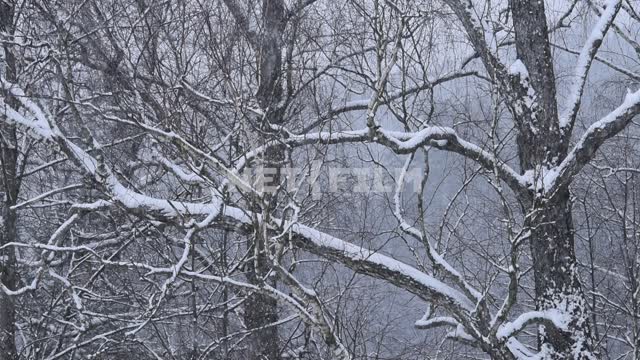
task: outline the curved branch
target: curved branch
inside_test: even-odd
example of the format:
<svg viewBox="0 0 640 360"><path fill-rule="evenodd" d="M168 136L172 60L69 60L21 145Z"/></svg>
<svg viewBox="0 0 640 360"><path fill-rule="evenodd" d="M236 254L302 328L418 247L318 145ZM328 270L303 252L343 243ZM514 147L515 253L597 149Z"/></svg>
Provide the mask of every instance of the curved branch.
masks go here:
<svg viewBox="0 0 640 360"><path fill-rule="evenodd" d="M478 146L459 137L454 129L448 127L430 126L416 132L406 132L388 131L379 127L373 136L366 129L338 132L323 132L301 135L290 135L283 142L289 146L293 147L318 143L331 144L362 142L375 142L386 146L397 153L404 154L411 153L424 146L430 146L438 149L457 153L477 162L487 170L492 171L496 169L500 178L517 194L526 192L527 185L526 180L511 167ZM260 153L261 149L256 149L255 154Z"/></svg>
<svg viewBox="0 0 640 360"><path fill-rule="evenodd" d="M252 225L252 218L247 212L237 208L222 206L222 200L215 198L209 203L174 202L155 198L137 193L124 187L107 167L65 137L50 119L48 119L38 106L31 102L24 96L17 97L35 118L27 119L0 100L0 106L5 106L6 121L19 124L35 132L37 136L47 141L57 143L75 164L104 186L114 200L129 210L146 214L156 214L162 217L179 218L185 215L206 215L208 219L221 215L237 226ZM292 239L299 247L319 256L336 260L355 271L384 280L415 294L424 300L438 303L457 314L473 313L476 305L460 292L430 275L422 272L411 266L389 257L363 248L300 224L291 224ZM283 223L277 219L272 219L277 223ZM258 213L251 216L260 216Z"/></svg>
<svg viewBox="0 0 640 360"><path fill-rule="evenodd" d="M568 141L580 106L584 88L591 65L600 47L622 4L622 0L610 0L607 4L606 8L602 13L597 23L586 42L578 57L577 63L575 67L575 75L576 79L573 84L570 95L566 111L560 118L560 126L566 141Z"/></svg>
<svg viewBox="0 0 640 360"><path fill-rule="evenodd" d="M547 326L552 326L558 329L558 330L567 331L567 326L569 319L567 316L558 310L550 309L551 310L539 311L533 311L524 313L519 316L513 321L502 325L498 330L496 334L498 339L505 339L513 337L523 330L529 325L536 324L543 324Z"/></svg>
<svg viewBox="0 0 640 360"><path fill-rule="evenodd" d="M544 189L547 193L554 194L556 190L568 185L576 174L592 159L599 148L605 141L614 136L624 129L640 111L640 90L627 94L624 102L617 108L606 116L591 125L583 135L575 146L558 167L551 169L544 177Z"/></svg>
<svg viewBox="0 0 640 360"><path fill-rule="evenodd" d="M438 303L458 314L470 313L474 312L475 304L460 292L430 275L426 274L411 266L379 253L363 248L314 229L298 224L293 224L291 228L292 232L292 240L301 248L319 256L336 260L355 271L370 276L387 281L418 296L425 301Z"/></svg>
<svg viewBox="0 0 640 360"><path fill-rule="evenodd" d="M421 84L413 86L403 90L400 90L385 94L381 100L379 105L384 105L388 104L392 101L399 99L403 97L415 94L425 90L432 89L437 86L453 80L470 76L478 76L479 74L475 71L468 71L466 72L454 72L432 81L427 81ZM371 99L365 99L363 100L351 101L342 106L330 110L323 114L316 120L301 131L303 133L310 131L329 119L339 115L353 111L363 111L367 110Z"/></svg>

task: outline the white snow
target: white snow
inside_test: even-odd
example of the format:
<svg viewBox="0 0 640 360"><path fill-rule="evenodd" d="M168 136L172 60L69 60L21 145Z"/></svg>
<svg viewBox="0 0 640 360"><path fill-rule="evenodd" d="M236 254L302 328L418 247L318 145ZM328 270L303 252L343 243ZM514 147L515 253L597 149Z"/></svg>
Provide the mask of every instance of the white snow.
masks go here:
<svg viewBox="0 0 640 360"><path fill-rule="evenodd" d="M575 165L577 161L576 156L583 150L586 141L597 133L603 131L607 126L612 124L621 119L640 104L640 90L634 92L630 92L626 95L625 99L621 105L601 119L593 123L585 132L577 143L572 149L564 160L554 170L554 174L549 176L545 181L545 189L551 189L557 180L557 179L561 177Z"/></svg>
<svg viewBox="0 0 640 360"><path fill-rule="evenodd" d="M142 209L159 212L165 216L174 217L180 215L209 215L219 213L221 202L214 198L211 203L187 203L155 198L138 193L128 189L119 182L115 175L105 168L106 174L99 173L98 169L99 165L97 160L84 150L69 140L54 126L50 126L45 114L38 106L27 100L22 91L16 86L2 80L3 89L10 91L16 95L24 95L18 98L32 113L35 118L28 119L17 112L7 105L0 99L0 106L4 105L6 115L9 120L26 127L43 139L51 141L58 140L58 144L67 148L68 152L85 170L108 188L114 200L131 210Z"/></svg>
<svg viewBox="0 0 640 360"><path fill-rule="evenodd" d="M509 68L509 74L519 76L522 80L527 79L529 78L529 74L524 64L520 59L516 59Z"/></svg>
<svg viewBox="0 0 640 360"><path fill-rule="evenodd" d="M499 328L496 334L499 340L511 337L516 334L529 324L539 323L544 320L553 323L555 327L561 330L566 330L571 317L565 313L555 309L548 309L550 310L538 311L532 311L524 313L511 322L504 323Z"/></svg>
<svg viewBox="0 0 640 360"><path fill-rule="evenodd" d="M521 177L526 181L528 189L538 192L543 193L551 189L555 182L559 174L557 167L538 167L535 169L530 169L525 172Z"/></svg>
<svg viewBox="0 0 640 360"><path fill-rule="evenodd" d="M363 260L408 277L414 281L430 289L434 292L442 295L462 308L470 312L474 310L475 306L470 300L459 291L431 276L422 272L415 268L390 257L363 248L314 229L295 223L292 227L292 231L304 237L318 246L330 248L339 251L355 261Z"/></svg>
<svg viewBox="0 0 640 360"><path fill-rule="evenodd" d="M429 328L435 326L444 325L444 324L457 327L458 323L454 318L450 317L434 317L429 319L425 319L425 318L415 321L414 326L418 328L423 328L421 329Z"/></svg>
<svg viewBox="0 0 640 360"><path fill-rule="evenodd" d="M360 107L367 108L371 101L371 98L367 98L365 99L361 99L353 100L346 102L344 106L342 107L347 109L349 108Z"/></svg>
<svg viewBox="0 0 640 360"><path fill-rule="evenodd" d="M575 69L575 77L571 89L565 112L559 117L559 124L561 128L567 127L578 110L589 69L596 53L610 25L614 20L620 6L621 0L607 0L606 7L585 43L578 57Z"/></svg>
<svg viewBox="0 0 640 360"><path fill-rule="evenodd" d="M26 127L33 132L39 137L45 139L52 139L52 134L51 130L47 124L37 120L38 119L28 119L24 116L6 104L3 99L0 99L0 112L4 113L8 119L15 123ZM9 91L13 93L15 89L6 86L7 84L4 79L0 79L0 82L3 86L3 90ZM16 97L24 104L24 97Z"/></svg>
<svg viewBox="0 0 640 360"><path fill-rule="evenodd" d="M456 136L455 132L452 128L435 126L431 126L422 129L417 132L413 133L407 133L403 134L408 138L405 140L399 140L395 141L401 150L410 150L425 145L428 140L434 137ZM384 130L380 130L384 135L391 139L396 139L392 136L392 133Z"/></svg>
<svg viewBox="0 0 640 360"><path fill-rule="evenodd" d="M163 156L158 154L154 154L154 158L164 166L172 171L173 174L186 183L191 184L196 184L204 182L202 176L190 171L186 171L172 161Z"/></svg>
<svg viewBox="0 0 640 360"><path fill-rule="evenodd" d="M508 69L509 74L518 77L521 85L526 91L526 95L515 105L518 115L523 114L527 109L535 117L535 110L537 106L536 97L536 93L529 81L529 74L524 63L520 59L516 59ZM532 132L536 133L537 131L534 124L530 124Z"/></svg>

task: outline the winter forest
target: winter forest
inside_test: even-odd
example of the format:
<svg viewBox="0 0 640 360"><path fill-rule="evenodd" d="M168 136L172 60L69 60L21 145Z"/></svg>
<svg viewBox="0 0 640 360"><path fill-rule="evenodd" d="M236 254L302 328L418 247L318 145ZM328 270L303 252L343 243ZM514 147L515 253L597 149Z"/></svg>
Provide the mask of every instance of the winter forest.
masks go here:
<svg viewBox="0 0 640 360"><path fill-rule="evenodd" d="M0 359L161 359L338 360L357 359L640 360L640 115L640 1L629 0L0 0Z"/></svg>

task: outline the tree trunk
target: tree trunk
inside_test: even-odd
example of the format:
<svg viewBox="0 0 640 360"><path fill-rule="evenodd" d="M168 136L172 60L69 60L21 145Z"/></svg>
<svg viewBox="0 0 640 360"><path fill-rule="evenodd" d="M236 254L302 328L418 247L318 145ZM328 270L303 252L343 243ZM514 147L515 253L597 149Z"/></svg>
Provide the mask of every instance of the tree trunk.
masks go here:
<svg viewBox="0 0 640 360"><path fill-rule="evenodd" d="M568 314L571 318L567 332L560 331L552 327L540 327L539 338L542 349L547 351L549 359L593 359L591 334L587 304L578 275L576 257L574 245L574 231L572 219L571 205L568 189L564 189L560 193L540 206L536 206L537 212L526 225L532 229L530 243L534 269L536 304L537 310L558 309Z"/></svg>
<svg viewBox="0 0 640 360"><path fill-rule="evenodd" d="M2 196L0 196L0 246L16 240L17 231L16 226L16 213L9 208L17 203L19 184L17 176L17 158L18 154L16 132L15 126L7 125L4 121L0 126L0 148L2 179ZM11 360L18 359L15 340L15 306L13 298L0 291L0 360ZM12 290L16 288L17 282L15 249L11 246L0 250L0 280L5 287ZM4 1L0 5L0 31L13 34L13 24L14 4ZM5 56L4 74L0 72L0 76L4 77L9 81L16 81L15 57L6 44L3 49ZM17 109L18 105L14 98L5 100L9 105Z"/></svg>
<svg viewBox="0 0 640 360"><path fill-rule="evenodd" d="M282 77L282 41L285 22L285 8L282 0L263 0L262 9L262 30L259 37L257 47L258 78L259 86L256 96L261 107L267 113L262 122L264 134L272 132L270 124L283 124L282 114L279 108L283 93L281 81ZM258 293L252 293L245 302L245 325L250 329L256 329L249 338L249 360L276 360L280 358L278 327L271 325L278 320L277 301L272 297ZM254 248L256 256L255 261L251 262L248 268L248 282L258 285L263 281L272 281L263 279L269 270L269 259L265 252L267 251L266 240L256 228L256 236L249 240L249 246ZM265 153L264 166L268 168L279 168L285 158L285 147L274 147ZM270 208L261 210L268 212L273 210L275 202L270 199L271 195L266 193L266 202ZM269 186L278 185L281 177L277 174L273 178L273 184L264 184ZM274 279L271 286L275 286Z"/></svg>
<svg viewBox="0 0 640 360"><path fill-rule="evenodd" d="M14 298L0 291L0 360L9 360L18 359L17 354L15 340L15 309ZM0 246L10 242L15 241L16 233L16 217L14 212L9 207L16 204L7 191L1 205L2 209L2 217L0 227ZM4 286L10 289L15 289L17 282L15 252L13 246L0 250L0 280ZM5 163L5 161L10 160L11 154L7 154L3 146L3 163L6 167L10 167L11 163Z"/></svg>
<svg viewBox="0 0 640 360"><path fill-rule="evenodd" d="M249 336L248 349L248 359L253 360L271 360L280 359L278 327L273 325L278 320L277 305L277 301L272 297L258 293L253 293L246 299L244 304L245 310L244 318L247 329L257 329ZM264 253L264 249L262 245L261 254L255 262L251 262L247 272L249 282L256 285L263 281L262 277L268 270L268 260ZM254 240L255 244L259 246L265 242L258 240ZM253 263L256 263L260 269L256 269Z"/></svg>
<svg viewBox="0 0 640 360"><path fill-rule="evenodd" d="M569 331L565 332L549 327L541 326L539 336L541 347L546 351L548 359L590 359L594 357L591 349L592 345L587 304L577 271L571 203L568 188L564 188L547 198L534 191L522 200L525 214L531 214L524 224L531 229L530 244L534 271L536 303L537 310L558 309L570 315ZM518 151L522 172L530 171L536 176L542 177L547 170L556 166L567 156L568 140L562 137L558 116L555 78L551 53L544 1L510 0L510 4L516 38L516 49L518 58L526 66L536 103L532 111L526 112L513 111L518 129ZM522 97L532 95L528 93Z"/></svg>

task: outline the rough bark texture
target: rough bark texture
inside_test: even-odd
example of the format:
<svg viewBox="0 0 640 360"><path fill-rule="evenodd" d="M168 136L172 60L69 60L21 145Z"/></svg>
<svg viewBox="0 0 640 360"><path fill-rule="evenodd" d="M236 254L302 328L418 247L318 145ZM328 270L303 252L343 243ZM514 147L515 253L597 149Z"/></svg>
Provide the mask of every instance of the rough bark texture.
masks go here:
<svg viewBox="0 0 640 360"><path fill-rule="evenodd" d="M574 244L574 232L569 194L568 189L564 189L553 198L539 205L538 215L533 217L527 225L531 227L532 231L530 242L534 268L536 303L538 310L544 310L553 308L563 310L570 314L572 318L568 332L561 332L552 327L540 329L539 339L542 346L551 346L549 358L554 359L570 358L575 359L591 359L591 337L586 299L579 279Z"/></svg>
<svg viewBox="0 0 640 360"><path fill-rule="evenodd" d="M267 359L271 360L280 358L278 327L271 325L278 321L277 306L277 301L272 297L259 293L253 293L246 299L244 304L245 308L245 324L248 329L256 329L251 335L248 344L248 359L263 360ZM255 262L258 268L254 265L250 265L247 271L249 283L258 284L263 280L262 276L268 271L268 259L262 253ZM263 241L252 239L255 244L264 250Z"/></svg>
<svg viewBox="0 0 640 360"><path fill-rule="evenodd" d="M4 123L0 125L1 184L0 193L0 246L16 240L16 213L9 208L17 203L19 184L16 173L17 158L18 154L15 127ZM0 360L12 360L18 358L16 349L15 336L15 304L13 298L0 291ZM11 247L0 250L0 282L9 289L15 289L17 284L15 248ZM12 33L14 8L9 2L0 2L0 31ZM16 80L15 59L9 48L5 46L3 50L5 55L6 67L1 75L11 82ZM17 108L16 100L6 99L7 103Z"/></svg>
<svg viewBox="0 0 640 360"><path fill-rule="evenodd" d="M8 149L4 143L2 147L3 188L4 192L1 206L0 233L0 246L16 240L16 216L14 211L10 210L10 206L15 205L15 200L17 193L13 187L12 180L15 180L15 151ZM0 360L8 360L17 359L15 339L15 305L14 298L6 295L3 291L0 291ZM13 247L10 247L0 250L0 280L4 286L10 289L16 289L17 277L15 266L16 262L15 252ZM3 135L9 134L11 130L2 129Z"/></svg>
<svg viewBox="0 0 640 360"><path fill-rule="evenodd" d="M532 230L530 244L534 267L536 305L539 310L555 308L567 311L572 317L568 332L562 332L550 327L541 327L539 337L541 346L547 348L549 359L592 359L591 338L586 301L577 272L571 204L569 190L565 185L549 198L544 198L532 193L523 201L525 213L535 213L525 224ZM566 157L567 145L561 138L557 108L555 79L549 41L544 1L510 0L516 39L517 56L526 66L537 105L533 112L525 114L524 118L515 120L520 124L518 140L520 165L523 171L531 171L540 177L546 169L557 165Z"/></svg>
<svg viewBox="0 0 640 360"><path fill-rule="evenodd" d="M257 61L259 65L258 74L259 86L256 96L262 109L266 111L266 116L262 119L264 133L270 133L270 124L281 124L282 122L278 109L279 104L282 98L282 86L281 81L282 61L281 57L285 10L283 0L264 0L262 6L262 28L257 44ZM267 295L259 293L252 293L245 302L245 325L250 329L256 329L250 337L248 355L250 360L273 360L280 359L278 327L271 325L278 321L277 300ZM264 251L268 251L265 245L266 239L259 234L260 230L256 229L256 236L249 239L249 247L257 247L255 262L251 262L247 270L249 282L258 285L262 282L269 269L269 260ZM278 168L285 156L283 147L275 147L265 154L265 167ZM279 183L279 176L273 176L275 184ZM269 212L271 209L262 209Z"/></svg>
<svg viewBox="0 0 640 360"><path fill-rule="evenodd" d="M512 0L510 4L513 16L513 20L516 39L516 50L518 59L522 61L529 72L531 85L535 91L534 97L538 106L533 113L526 114L523 119L515 119L519 125L519 139L521 164L525 170L544 163L551 165L557 165L567 150L561 146L556 96L555 78L549 41L544 1ZM521 94L526 96L531 94Z"/></svg>

